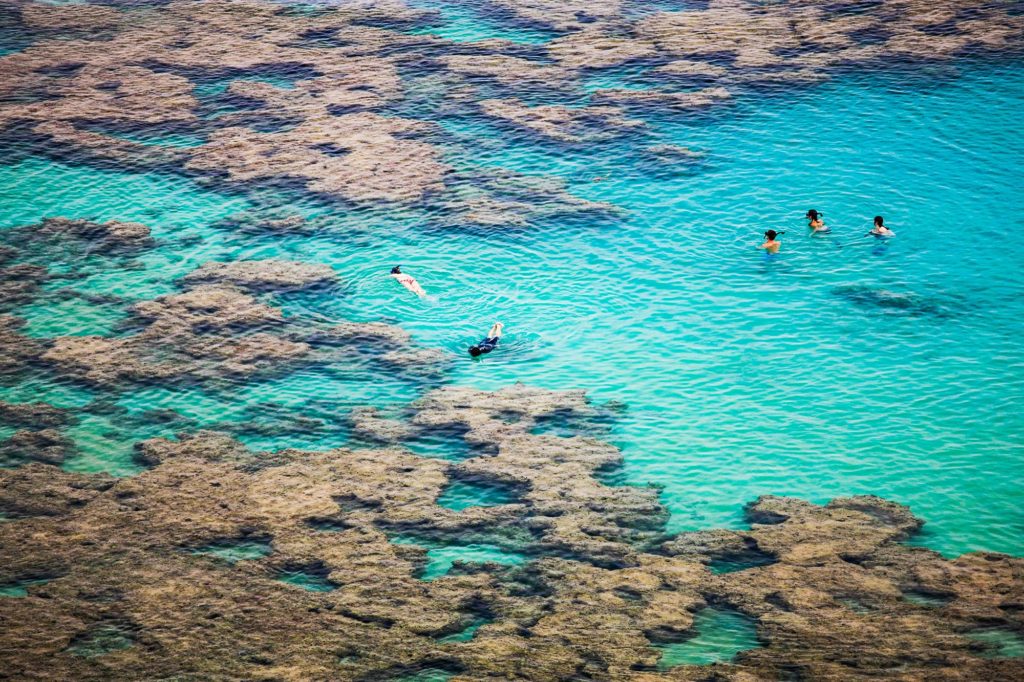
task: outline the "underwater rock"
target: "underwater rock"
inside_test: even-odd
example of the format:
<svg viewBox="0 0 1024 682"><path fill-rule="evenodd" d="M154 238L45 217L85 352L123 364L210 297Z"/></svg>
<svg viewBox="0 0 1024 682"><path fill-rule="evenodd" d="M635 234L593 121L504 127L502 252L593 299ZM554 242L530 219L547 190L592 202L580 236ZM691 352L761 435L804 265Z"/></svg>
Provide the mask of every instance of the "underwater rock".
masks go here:
<svg viewBox="0 0 1024 682"><path fill-rule="evenodd" d="M65 121L47 121L35 126L32 131L48 138L52 144L69 149L74 156L80 159L90 158L97 161L126 165L145 170L179 166L188 159L188 153L185 149L163 145L149 145L92 131L82 130Z"/></svg>
<svg viewBox="0 0 1024 682"><path fill-rule="evenodd" d="M894 291L866 285L846 285L833 288L830 292L835 296L862 307L910 315L927 315L941 317L947 317L951 314L946 308L932 299L912 293Z"/></svg>
<svg viewBox="0 0 1024 682"><path fill-rule="evenodd" d="M589 27L599 22L618 20L621 16L622 0L604 0L597 2L582 0L492 0L493 4L529 23L548 27L560 31L570 31Z"/></svg>
<svg viewBox="0 0 1024 682"><path fill-rule="evenodd" d="M224 283L258 291L272 290L277 291L288 291L307 288L337 281L337 275L331 267L325 264L306 263L271 259L267 260L235 261L227 262L208 262L183 278L186 283L204 282L209 283Z"/></svg>
<svg viewBox="0 0 1024 682"><path fill-rule="evenodd" d="M565 87L574 76L571 70L560 67L512 56L496 54L497 55L450 55L442 57L441 61L450 72L466 76L489 79L505 86L513 87L534 86L546 88L556 88Z"/></svg>
<svg viewBox="0 0 1024 682"><path fill-rule="evenodd" d="M628 106L663 106L679 110L691 110L704 109L731 99L731 93L724 87L712 87L690 92L674 92L647 90L604 89L595 91L592 96L592 102Z"/></svg>
<svg viewBox="0 0 1024 682"><path fill-rule="evenodd" d="M566 182L563 178L532 176L503 169L489 168L471 172L453 173L445 180L448 188L442 205L447 213L443 221L451 226L521 227L555 217L587 216L592 218L615 219L622 215L621 209L609 203L590 201L574 195L566 190Z"/></svg>
<svg viewBox="0 0 1024 682"><path fill-rule="evenodd" d="M308 344L257 330L282 323L283 319L280 312L235 289L206 285L179 294L164 296L137 304L132 309L133 315L146 326L132 336L112 338L97 336L68 336L56 338L42 357L59 371L89 382L104 385L167 380L178 378L224 378L283 371L308 354Z"/></svg>
<svg viewBox="0 0 1024 682"><path fill-rule="evenodd" d="M114 221L99 223L86 220L55 217L44 219L41 223L21 229L39 237L50 239L69 239L92 242L102 251L130 251L152 247L155 243L147 226L137 223Z"/></svg>
<svg viewBox="0 0 1024 682"><path fill-rule="evenodd" d="M0 315L0 379L4 379L25 368L38 358L43 349L38 340L20 334L18 330L25 325L24 320L10 315Z"/></svg>
<svg viewBox="0 0 1024 682"><path fill-rule="evenodd" d="M553 40L546 45L549 55L563 66L573 69L599 69L612 67L631 61L649 58L658 54L652 43L634 38L608 35L601 30L588 28Z"/></svg>
<svg viewBox="0 0 1024 682"><path fill-rule="evenodd" d="M411 343L411 334L400 326L378 322L357 323L353 322L346 322L313 332L309 338L310 342L317 345L377 344L392 347L398 347L407 345Z"/></svg>
<svg viewBox="0 0 1024 682"><path fill-rule="evenodd" d="M573 108L555 105L529 106L517 99L497 100L482 100L479 105L486 115L505 121L551 139L568 143L591 142L608 139L645 126L643 121L625 118L623 110L613 107L593 107Z"/></svg>
<svg viewBox="0 0 1024 682"><path fill-rule="evenodd" d="M74 449L74 442L55 429L45 428L40 430L20 430L7 439L0 442L0 466L15 466L32 461L50 464L61 464Z"/></svg>
<svg viewBox="0 0 1024 682"><path fill-rule="evenodd" d="M9 426L33 428L59 428L73 423L75 419L73 413L69 410L58 408L43 402L25 403L12 403L0 400L0 424Z"/></svg>
<svg viewBox="0 0 1024 682"><path fill-rule="evenodd" d="M410 425L400 420L381 417L379 409L372 407L361 407L353 409L349 417L353 433L362 439L386 443L397 443L412 437L414 430Z"/></svg>
<svg viewBox="0 0 1024 682"><path fill-rule="evenodd" d="M37 265L25 264L16 264L0 269L0 307L7 309L12 309L30 302L35 299L41 284L47 279L48 275L46 268Z"/></svg>
<svg viewBox="0 0 1024 682"><path fill-rule="evenodd" d="M335 198L358 202L375 201L400 202L418 201L427 193L443 190L443 178L451 169L441 161L439 150L429 144L408 138L408 134L424 130L423 124L412 120L362 113L333 117L318 117L283 132L265 133L242 127L226 128L212 133L207 144L192 150L192 159L185 165L189 170L227 177L228 181L239 183L291 178L301 182L309 191Z"/></svg>
<svg viewBox="0 0 1024 682"><path fill-rule="evenodd" d="M704 61L686 60L679 59L658 67L653 71L659 75L683 78L705 78L714 79L722 77L728 73L728 69Z"/></svg>
<svg viewBox="0 0 1024 682"><path fill-rule="evenodd" d="M898 674L906 678L1012 680L1024 671L1022 660L985 658L968 634L995 622L1019 632L1024 586L1024 560L988 553L953 559L899 542L921 525L905 507L872 496L841 498L821 506L789 498L762 497L747 507L751 530L683 534L653 553L661 533L627 534L644 500L647 529L660 528L656 499L643 489L608 488L592 478L597 464L617 458L616 449L591 439L529 435L532 423L553 411L594 411L581 391L553 392L516 385L491 393L456 386L435 390L412 406L414 429L462 425L468 439L491 442L497 450L455 464L394 449L254 452L223 434L208 432L140 443L137 457L151 468L128 480L70 474L40 463L0 472L0 508L15 520L0 525L0 585L44 575L49 581L0 609L0 641L10 675L39 670L63 679L91 679L88 659L59 652L110 622L130 623L130 646L104 658L103 678L148 679L187 675L259 678L274 664L295 678L387 679L406 671L440 666L462 679L705 679L709 668L688 666L658 672L658 652L650 645L693 637L693 614L711 604L732 607L756 619L760 645L712 668L717 680L781 679L796 672L809 679L858 679ZM462 563L435 580L418 579L429 548L388 541L394 533L413 533L433 547L485 537L504 544L515 540L531 560L519 566ZM450 510L436 503L457 473L457 480L501 481L514 485L520 503ZM754 548L779 560L715 575L702 564ZM297 569L318 577L330 590L301 590L279 580ZM923 608L903 598L908 589L948 596L942 608ZM438 642L470 621L483 623L469 641ZM352 418L388 422L370 409ZM366 427L385 434L393 425Z"/></svg>

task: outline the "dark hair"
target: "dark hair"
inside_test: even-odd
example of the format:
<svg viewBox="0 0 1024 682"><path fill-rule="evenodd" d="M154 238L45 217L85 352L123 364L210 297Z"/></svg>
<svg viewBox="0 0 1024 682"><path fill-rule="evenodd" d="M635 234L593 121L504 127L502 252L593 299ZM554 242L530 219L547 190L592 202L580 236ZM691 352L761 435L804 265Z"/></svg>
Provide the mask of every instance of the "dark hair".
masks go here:
<svg viewBox="0 0 1024 682"><path fill-rule="evenodd" d="M817 211L813 209L810 209L805 216L813 221L817 220L822 214Z"/></svg>
<svg viewBox="0 0 1024 682"><path fill-rule="evenodd" d="M401 274L400 268L401 266L399 265L395 265L391 270L391 274Z"/></svg>
<svg viewBox="0 0 1024 682"><path fill-rule="evenodd" d="M884 220L882 216L875 216L874 219L874 224L877 226L884 226Z"/></svg>
<svg viewBox="0 0 1024 682"><path fill-rule="evenodd" d="M480 347L475 345L469 347L469 352L471 356L476 357L482 354Z"/></svg>
<svg viewBox="0 0 1024 682"><path fill-rule="evenodd" d="M774 230L769 230L764 233L765 237L770 240L774 240L778 236L786 233L784 232L777 232Z"/></svg>

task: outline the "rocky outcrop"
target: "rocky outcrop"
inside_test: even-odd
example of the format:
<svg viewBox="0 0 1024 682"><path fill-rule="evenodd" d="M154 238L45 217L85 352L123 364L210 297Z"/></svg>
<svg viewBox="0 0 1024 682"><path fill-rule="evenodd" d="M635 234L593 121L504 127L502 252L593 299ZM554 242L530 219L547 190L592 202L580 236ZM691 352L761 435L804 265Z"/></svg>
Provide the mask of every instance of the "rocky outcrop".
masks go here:
<svg viewBox="0 0 1024 682"><path fill-rule="evenodd" d="M152 247L155 243L147 226L138 223L114 221L99 223L87 220L54 217L46 218L40 223L15 229L18 236L29 241L44 241L71 244L87 243L101 253L119 253L135 251Z"/></svg>

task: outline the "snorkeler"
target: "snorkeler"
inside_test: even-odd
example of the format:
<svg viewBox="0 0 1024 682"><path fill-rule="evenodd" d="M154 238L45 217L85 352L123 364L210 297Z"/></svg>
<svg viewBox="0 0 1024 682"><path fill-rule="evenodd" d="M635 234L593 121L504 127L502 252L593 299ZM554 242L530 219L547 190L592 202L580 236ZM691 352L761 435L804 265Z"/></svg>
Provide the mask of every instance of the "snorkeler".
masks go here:
<svg viewBox="0 0 1024 682"><path fill-rule="evenodd" d="M873 228L864 236L871 235L881 238L886 238L895 236L895 233L884 225L884 219L881 215L874 218L874 223Z"/></svg>
<svg viewBox="0 0 1024 682"><path fill-rule="evenodd" d="M757 248L762 248L769 254L777 254L781 246L781 242L776 239L786 232L777 232L774 230L769 230L764 233L765 241Z"/></svg>
<svg viewBox="0 0 1024 682"><path fill-rule="evenodd" d="M805 216L809 221L808 227L812 230L812 234L822 233L826 233L830 231L823 221L822 214L815 210L813 209L807 211Z"/></svg>
<svg viewBox="0 0 1024 682"><path fill-rule="evenodd" d="M420 285L415 278L407 274L401 272L399 264L391 269L390 275L394 278L408 290L422 298L427 296L426 292Z"/></svg>
<svg viewBox="0 0 1024 682"><path fill-rule="evenodd" d="M485 338L478 343L469 348L470 356L477 357L483 354L491 352L498 344L502 335L503 323L497 321L491 328Z"/></svg>

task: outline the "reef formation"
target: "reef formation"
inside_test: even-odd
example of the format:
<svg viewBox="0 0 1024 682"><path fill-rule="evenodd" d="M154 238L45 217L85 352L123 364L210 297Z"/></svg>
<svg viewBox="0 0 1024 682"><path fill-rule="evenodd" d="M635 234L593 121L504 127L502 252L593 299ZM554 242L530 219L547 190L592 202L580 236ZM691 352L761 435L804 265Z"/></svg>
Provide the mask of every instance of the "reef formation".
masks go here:
<svg viewBox="0 0 1024 682"><path fill-rule="evenodd" d="M871 496L837 499L822 507L792 498L761 497L746 507L749 530L663 534L665 514L654 489L606 486L594 476L620 462L618 450L588 435L565 437L535 433L552 416L587 418L595 411L582 392L553 392L516 385L492 393L447 387L432 391L405 410L370 429L393 446L373 449L254 452L221 433L205 432L139 443L136 457L148 468L131 478L75 474L38 462L1 473L0 584L24 586L25 596L2 598L0 646L8 679L116 679L204 678L385 680L435 668L457 680L504 679L550 680L939 679L1014 680L1024 674L1024 660L992 657L971 633L996 628L1019 633L1024 629L1024 560L994 553L968 554L953 560L903 542L922 526L906 507ZM706 608L731 608L755 620L760 645L727 662L659 670L656 644L684 640L693 634L694 614ZM430 548L484 541L526 559L516 565L456 562L446 574L423 579ZM509 490L509 503L452 510L437 503L452 482L486 482ZM469 450L462 460L418 457L400 445L430 431L461 433ZM317 580L315 590L288 581L295 574ZM475 624L471 637L452 638Z"/></svg>
<svg viewBox="0 0 1024 682"><path fill-rule="evenodd" d="M347 275L325 265L278 259L208 260L149 297L95 296L89 302L118 311L120 321L108 333L28 335L19 308L88 295L62 285L94 273L137 270L157 242L147 225L67 215L4 231L0 254L0 383L45 377L95 391L83 413L166 423L179 434L135 444L136 477L75 473L60 468L75 455L75 413L38 402L0 402L0 588L0 677L7 679L395 679L433 669L458 680L1022 679L1024 665L979 640L978 633L1024 634L1024 559L980 552L953 559L905 543L923 523L899 504L866 495L821 504L766 495L748 504L749 529L669 534L657 489L609 484L622 455L585 425L610 418L581 391L555 392L518 385L491 392L442 385L450 357L420 345L392 320L329 321L285 313L284 296L344 288ZM635 135L643 160L663 165L700 159L700 153L646 139L652 118L717 113L755 87L804 87L828 79L837 69L950 59L968 51L1013 52L1024 44L1024 18L1004 4L975 0L772 3L713 0L686 11L637 11L639 3L490 0L489 11L555 35L542 47L497 40L457 43L424 32L435 13L387 0L305 9L265 2L216 0L123 6L15 3L2 13L32 39L0 59L0 134L5 142L58 160L172 174L254 198L254 208L225 220L219 229L268 235L329 230L329 220L300 214L271 196L312 196L332 208L420 210L445 229L519 229L562 217L618 218L617 207L571 195L563 180L461 162L447 152L462 144L429 116L435 110L570 146ZM234 438L242 425L203 430L172 411L131 416L116 400L132 388L193 385L217 392L313 367L376 376L413 375L428 388L421 398L393 413L363 404L318 417L258 411L245 428L318 434L343 421L351 446L324 451L251 450ZM728 608L755 622L759 645L729 662L661 669L657 647L691 639L701 610ZM901 294L839 290L835 294L858 305L936 315L932 307ZM457 485L501 490L505 502L456 510L444 505L445 493ZM459 562L439 576L432 555L469 545L490 546L498 562ZM459 449L449 460L414 455L418 441L441 438ZM636 87L584 88L586 77L629 71ZM153 132L183 134L189 145L141 141ZM569 435L548 432L552 422L573 424Z"/></svg>

